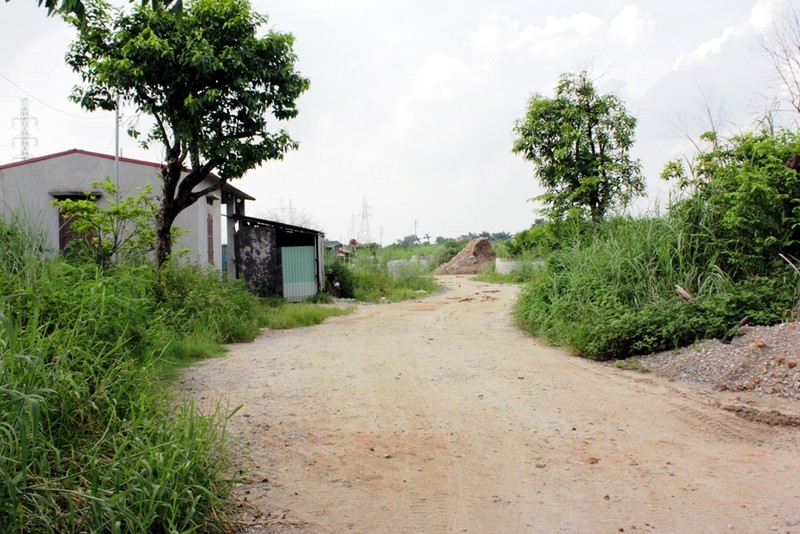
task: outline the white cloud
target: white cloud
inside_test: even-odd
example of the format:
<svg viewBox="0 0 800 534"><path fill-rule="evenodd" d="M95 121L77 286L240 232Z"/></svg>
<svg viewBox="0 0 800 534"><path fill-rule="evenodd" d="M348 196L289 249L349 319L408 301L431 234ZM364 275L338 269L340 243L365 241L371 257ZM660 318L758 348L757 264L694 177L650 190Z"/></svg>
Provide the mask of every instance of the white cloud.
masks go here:
<svg viewBox="0 0 800 534"><path fill-rule="evenodd" d="M558 17L550 16L546 17L543 26L528 25L519 33L514 41L509 43L509 50L523 49L530 55L537 57L570 56L575 50L582 48L591 41L597 41L604 32L605 24L599 17L584 12L566 17Z"/></svg>
<svg viewBox="0 0 800 534"><path fill-rule="evenodd" d="M704 63L710 56L720 54L730 40L743 36L754 31L761 34L772 30L774 17L780 12L785 2L784 0L759 0L751 10L747 21L729 26L724 30L720 36L705 41L693 51L679 56L673 65L672 70L678 71L693 68Z"/></svg>
<svg viewBox="0 0 800 534"><path fill-rule="evenodd" d="M519 22L505 15L500 15L493 13L480 23L477 31L472 35L470 39L472 47L476 54L480 56L491 57L503 52L507 48L508 44L518 32Z"/></svg>
<svg viewBox="0 0 800 534"><path fill-rule="evenodd" d="M625 5L613 18L607 19L586 12L582 12L566 16L546 16L540 24L523 25L518 21L506 15L493 14L485 18L471 38L472 47L480 57L495 59L508 52L522 52L532 57L545 59L562 58L573 58L577 54L583 54L587 51L596 52L620 45L630 48L638 44L654 27L654 22L651 16L635 6Z"/></svg>
<svg viewBox="0 0 800 534"><path fill-rule="evenodd" d="M772 29L774 16L779 13L783 3L782 0L759 0L756 5L752 8L749 20L749 24L759 33L764 33Z"/></svg>
<svg viewBox="0 0 800 534"><path fill-rule="evenodd" d="M652 18L649 14L643 13L639 7L626 4L617 16L612 19L610 24L611 30L611 40L621 43L628 47L632 47L641 41L642 37L654 29L654 22Z"/></svg>
<svg viewBox="0 0 800 534"><path fill-rule="evenodd" d="M708 56L719 54L728 40L741 35L747 32L750 26L745 22L729 27L724 30L721 36L705 41L693 51L687 54L680 55L673 65L673 70L677 71L693 68L705 62Z"/></svg>

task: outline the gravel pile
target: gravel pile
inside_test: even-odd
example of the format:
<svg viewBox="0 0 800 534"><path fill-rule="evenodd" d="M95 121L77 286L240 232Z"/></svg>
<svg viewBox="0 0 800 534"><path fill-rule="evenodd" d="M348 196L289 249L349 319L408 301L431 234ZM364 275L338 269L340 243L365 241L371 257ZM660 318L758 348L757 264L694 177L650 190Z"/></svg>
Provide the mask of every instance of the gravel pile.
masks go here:
<svg viewBox="0 0 800 534"><path fill-rule="evenodd" d="M800 323L794 322L768 327L741 327L741 335L736 337L728 345L716 340L706 340L681 349L638 358L639 365L645 370L670 379L699 383L719 391L750 391L800 401Z"/></svg>

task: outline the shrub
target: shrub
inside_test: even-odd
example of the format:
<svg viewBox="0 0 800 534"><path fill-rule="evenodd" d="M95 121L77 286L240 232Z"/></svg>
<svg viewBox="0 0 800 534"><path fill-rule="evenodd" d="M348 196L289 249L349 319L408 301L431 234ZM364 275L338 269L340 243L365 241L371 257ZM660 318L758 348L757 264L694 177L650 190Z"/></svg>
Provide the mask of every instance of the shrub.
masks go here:
<svg viewBox="0 0 800 534"><path fill-rule="evenodd" d="M548 257L546 267L536 273L521 294L515 310L519 323L530 332L570 348L578 354L598 359L620 358L680 346L701 338L721 335L748 314L754 324L771 324L786 317L797 289L788 277L788 268L770 278L759 277L736 280L721 270L714 260L716 251L702 228L676 218L651 217L640 219L612 219L599 226L594 235L576 234ZM687 303L676 296L675 285L680 285L698 298Z"/></svg>
<svg viewBox="0 0 800 534"><path fill-rule="evenodd" d="M335 259L327 265L326 274L326 281L327 291L331 292L335 296L343 298L354 298L353 280L353 276L350 269L346 263L339 259Z"/></svg>
<svg viewBox="0 0 800 534"><path fill-rule="evenodd" d="M431 269L433 270L449 261L459 253L467 243L465 240L445 239L435 248L432 254L430 265Z"/></svg>
<svg viewBox="0 0 800 534"><path fill-rule="evenodd" d="M102 269L96 264L69 264L60 259L42 259L37 242L17 226L0 225L0 357L0 530L12 532L221 532L228 509L227 499L231 486L227 471L225 422L227 414L220 408L203 415L191 403L172 398L162 382L162 360L175 347L213 343L217 351L222 341L250 336L258 317L255 301L239 284L220 281L218 276L192 268L173 267L162 279L161 294L153 271L143 267L118 266Z"/></svg>

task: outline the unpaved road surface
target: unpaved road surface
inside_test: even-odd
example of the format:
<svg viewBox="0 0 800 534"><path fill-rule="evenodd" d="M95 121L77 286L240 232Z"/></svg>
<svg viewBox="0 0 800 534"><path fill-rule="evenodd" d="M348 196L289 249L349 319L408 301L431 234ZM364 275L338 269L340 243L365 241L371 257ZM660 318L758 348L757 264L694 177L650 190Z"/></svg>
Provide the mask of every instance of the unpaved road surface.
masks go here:
<svg viewBox="0 0 800 534"><path fill-rule="evenodd" d="M245 532L332 533L703 532L800 532L800 429L749 422L721 408L715 398L684 385L575 358L519 332L509 316L517 289L443 276L444 293L402 304L360 306L356 313L304 329L266 333L253 343L233 346L228 356L195 366L182 379L184 387L201 400L243 407L230 421L230 433L241 438L237 466L246 470L237 497L241 511L240 526Z"/></svg>

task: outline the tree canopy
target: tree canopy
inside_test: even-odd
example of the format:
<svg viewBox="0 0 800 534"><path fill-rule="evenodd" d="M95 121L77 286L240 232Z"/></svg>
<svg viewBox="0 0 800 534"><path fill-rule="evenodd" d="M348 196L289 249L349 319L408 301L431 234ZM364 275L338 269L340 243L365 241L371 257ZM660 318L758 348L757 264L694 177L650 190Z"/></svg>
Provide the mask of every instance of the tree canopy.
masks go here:
<svg viewBox="0 0 800 534"><path fill-rule="evenodd" d="M284 121L298 115L296 100L309 86L309 81L296 70L293 35L268 30L263 37L257 34L268 18L253 11L247 0L194 0L185 4L181 13L144 3L127 12L116 10L101 0L87 4L86 23L67 55L67 63L82 76L83 85L74 88L71 98L87 110L114 110L118 98L133 105L139 113L152 118L152 127L143 132L133 127L128 132L147 146L155 142L164 149L163 186L156 222L156 262L162 266L171 252L171 227L178 214L201 198L267 160L283 158L284 153L299 146L285 130L273 128L274 121ZM212 173L218 179L213 186L197 189Z"/></svg>
<svg viewBox="0 0 800 534"><path fill-rule="evenodd" d="M82 0L36 0L39 7L44 6L47 10L49 16L60 14L60 15L73 16L81 26L86 23L86 3ZM182 11L183 7L183 0L141 0L142 5L150 3L154 9L165 8L177 13ZM133 3L139 0L128 0ZM7 4L11 0L5 0Z"/></svg>
<svg viewBox="0 0 800 534"><path fill-rule="evenodd" d="M585 71L575 74L563 74L557 84L555 97L551 98L536 94L531 97L525 117L515 121L513 131L516 136L512 150L534 164L536 176L546 192L534 199L544 203L543 213L555 222L570 217L588 217L594 222L599 222L610 210L627 205L633 197L643 195L644 182L639 161L631 158L628 152L633 144L636 119L628 114L622 101L613 94L599 95Z"/></svg>

